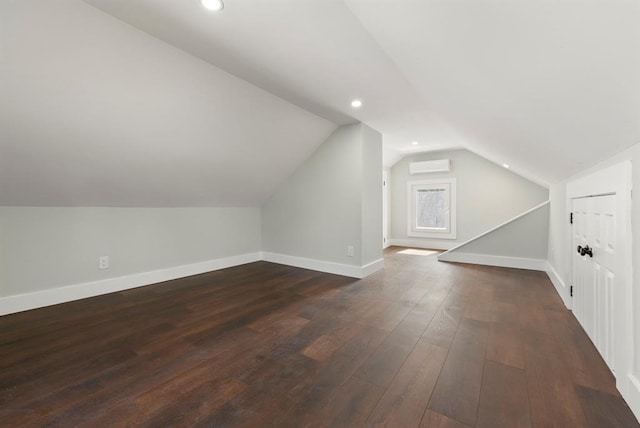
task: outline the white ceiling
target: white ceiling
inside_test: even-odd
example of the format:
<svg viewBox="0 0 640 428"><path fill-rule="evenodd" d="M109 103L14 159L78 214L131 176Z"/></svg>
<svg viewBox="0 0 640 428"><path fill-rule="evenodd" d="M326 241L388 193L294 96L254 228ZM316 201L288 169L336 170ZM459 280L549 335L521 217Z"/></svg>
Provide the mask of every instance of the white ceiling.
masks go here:
<svg viewBox="0 0 640 428"><path fill-rule="evenodd" d="M498 163L507 163L522 174L539 182L555 183L640 141L640 0L520 0L394 1L392 7L385 1L347 0L353 12L430 106L465 136L463 146Z"/></svg>
<svg viewBox="0 0 640 428"><path fill-rule="evenodd" d="M359 119L383 133L387 166L403 155L415 151L465 147L498 163L509 163L516 172L543 184L556 182L640 140L640 0L315 0L227 0L223 14L206 13L196 0L85 0L116 17L337 124ZM350 98L361 97L365 106L357 112L349 107Z"/></svg>
<svg viewBox="0 0 640 428"><path fill-rule="evenodd" d="M0 0L0 34L3 45L0 75L0 205L71 206L259 206L317 147L335 129L336 125L125 24L82 2L74 0Z"/></svg>
<svg viewBox="0 0 640 428"><path fill-rule="evenodd" d="M498 163L509 163L514 171L541 184L554 183L640 141L640 0L226 0L222 14L207 13L196 0L0 0L0 30L2 34L0 176L0 204L77 205L258 205L339 125L360 120L383 133L386 165L411 152L464 147ZM352 98L363 99L363 108L354 111L349 104Z"/></svg>
<svg viewBox="0 0 640 428"><path fill-rule="evenodd" d="M198 0L84 0L114 16L212 64L337 124L344 124L362 121L383 133L388 166L408 152L462 147L463 139L432 110L375 40L361 24L342 0L228 0L223 13L217 14L205 11ZM350 101L356 98L362 99L365 105L357 111L350 107ZM411 145L414 140L419 142L418 148Z"/></svg>

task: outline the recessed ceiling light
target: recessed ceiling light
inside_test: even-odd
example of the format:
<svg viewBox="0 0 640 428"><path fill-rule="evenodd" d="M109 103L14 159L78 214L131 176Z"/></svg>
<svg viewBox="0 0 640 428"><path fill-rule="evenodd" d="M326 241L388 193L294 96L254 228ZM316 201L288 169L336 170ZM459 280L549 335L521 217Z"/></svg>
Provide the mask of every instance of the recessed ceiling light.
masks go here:
<svg viewBox="0 0 640 428"><path fill-rule="evenodd" d="M221 11L224 7L224 3L220 0L201 0L202 5L207 9L213 11Z"/></svg>
<svg viewBox="0 0 640 428"><path fill-rule="evenodd" d="M354 99L351 103L351 106L354 108L360 108L362 105L362 101L358 99Z"/></svg>
<svg viewBox="0 0 640 428"><path fill-rule="evenodd" d="M508 164L502 164L503 167L507 169L509 169L510 168Z"/></svg>
<svg viewBox="0 0 640 428"><path fill-rule="evenodd" d="M418 145L418 142L417 141L413 141L412 144L412 145L416 146L414 145Z"/></svg>

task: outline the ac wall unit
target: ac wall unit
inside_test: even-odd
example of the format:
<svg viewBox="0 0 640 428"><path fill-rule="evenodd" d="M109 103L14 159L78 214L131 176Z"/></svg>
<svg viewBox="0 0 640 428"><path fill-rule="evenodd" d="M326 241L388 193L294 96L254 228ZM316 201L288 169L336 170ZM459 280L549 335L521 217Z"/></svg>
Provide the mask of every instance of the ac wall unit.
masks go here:
<svg viewBox="0 0 640 428"><path fill-rule="evenodd" d="M437 160L418 162L414 162L410 163L409 168L409 174L417 174L437 172L450 172L450 159L440 159L442 160Z"/></svg>

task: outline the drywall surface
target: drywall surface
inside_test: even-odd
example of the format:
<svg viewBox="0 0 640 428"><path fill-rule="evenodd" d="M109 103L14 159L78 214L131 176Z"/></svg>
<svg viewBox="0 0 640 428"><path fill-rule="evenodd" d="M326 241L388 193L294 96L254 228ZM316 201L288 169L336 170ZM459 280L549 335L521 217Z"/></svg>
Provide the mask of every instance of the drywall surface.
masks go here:
<svg viewBox="0 0 640 428"><path fill-rule="evenodd" d="M0 296L4 297L128 275L260 251L260 208L96 208L0 207ZM110 268L98 271L98 256L109 256Z"/></svg>
<svg viewBox="0 0 640 428"><path fill-rule="evenodd" d="M448 249L474 237L532 208L548 199L548 190L497 165L467 150L455 150L421 154L406 157L394 165L391 171L391 240L397 242L408 242L418 245L423 242L434 248ZM446 178L456 178L457 186L457 239L430 239L407 237L407 182ZM438 159L451 159L451 171L446 173L433 173L409 175L409 163Z"/></svg>
<svg viewBox="0 0 640 428"><path fill-rule="evenodd" d="M568 266L569 255L568 252L569 246L566 242L566 234L569 233L567 226L569 222L567 206L566 182L551 185L549 193L550 206L547 259L549 263L563 279L568 279L570 274Z"/></svg>
<svg viewBox="0 0 640 428"><path fill-rule="evenodd" d="M0 205L9 206L246 207L259 206L319 145L336 128L334 124L199 59L78 0L3 1L0 9ZM198 1L191 4L201 13Z"/></svg>
<svg viewBox="0 0 640 428"><path fill-rule="evenodd" d="M382 135L366 125L362 125L362 241L362 266L382 258L383 213L382 198Z"/></svg>
<svg viewBox="0 0 640 428"><path fill-rule="evenodd" d="M485 235L462 246L455 250L466 253L499 256L545 260L547 255L549 219L549 203Z"/></svg>
<svg viewBox="0 0 640 428"><path fill-rule="evenodd" d="M290 176L262 207L262 241L263 251L279 254L348 265L362 266L365 258L381 258L381 173L382 169L380 139L376 132L361 123L339 127L294 174ZM355 247L353 256L346 255L348 246ZM363 239L363 233L373 235ZM376 240L377 249L373 247ZM377 195L373 195L375 187ZM368 147L364 148L365 141Z"/></svg>
<svg viewBox="0 0 640 428"><path fill-rule="evenodd" d="M357 124L338 128L262 206L262 241L263 251L359 266L361 262L361 201L362 179L361 154L361 126ZM346 252L347 246L354 246L354 257L348 257Z"/></svg>

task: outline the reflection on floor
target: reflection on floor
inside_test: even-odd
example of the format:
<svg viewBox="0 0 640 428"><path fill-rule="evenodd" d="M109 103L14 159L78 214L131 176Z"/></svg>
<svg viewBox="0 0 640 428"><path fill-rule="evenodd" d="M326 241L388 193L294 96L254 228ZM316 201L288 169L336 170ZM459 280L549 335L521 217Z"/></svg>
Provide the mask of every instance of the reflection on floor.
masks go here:
<svg viewBox="0 0 640 428"><path fill-rule="evenodd" d="M443 251L435 250L420 249L406 248L408 249L401 250L396 253L400 254L411 255L423 256L427 256L437 254L439 254Z"/></svg>

